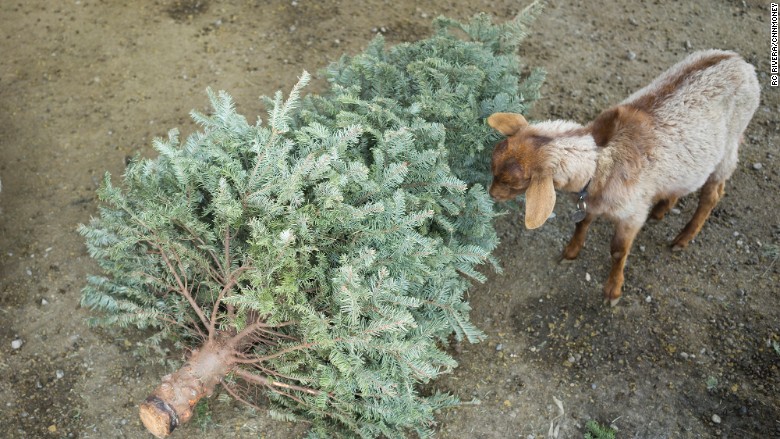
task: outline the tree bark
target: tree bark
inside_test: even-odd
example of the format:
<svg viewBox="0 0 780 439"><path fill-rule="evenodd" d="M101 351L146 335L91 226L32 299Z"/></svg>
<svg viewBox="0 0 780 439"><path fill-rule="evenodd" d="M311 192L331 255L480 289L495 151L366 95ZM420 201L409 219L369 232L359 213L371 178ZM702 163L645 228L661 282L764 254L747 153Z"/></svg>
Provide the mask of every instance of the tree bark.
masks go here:
<svg viewBox="0 0 780 439"><path fill-rule="evenodd" d="M178 425L188 422L192 416L194 407L202 397L211 395L217 385L233 366L234 355L235 351L232 347L218 341L207 341L200 349L195 351L189 360L178 371L162 378L162 382L140 406L139 410L142 423L155 437L164 438L171 434Z"/></svg>

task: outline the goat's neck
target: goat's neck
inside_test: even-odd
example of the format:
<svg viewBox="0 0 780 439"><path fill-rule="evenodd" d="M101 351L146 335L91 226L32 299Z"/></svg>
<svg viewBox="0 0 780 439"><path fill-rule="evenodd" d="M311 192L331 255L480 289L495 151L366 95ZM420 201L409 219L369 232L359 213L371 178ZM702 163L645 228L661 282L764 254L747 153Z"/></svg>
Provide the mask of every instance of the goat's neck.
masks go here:
<svg viewBox="0 0 780 439"><path fill-rule="evenodd" d="M568 192L579 192L585 188L595 175L599 149L589 131L577 123L556 121L556 122L543 122L537 126L553 139L548 146L554 168L553 180L556 189Z"/></svg>

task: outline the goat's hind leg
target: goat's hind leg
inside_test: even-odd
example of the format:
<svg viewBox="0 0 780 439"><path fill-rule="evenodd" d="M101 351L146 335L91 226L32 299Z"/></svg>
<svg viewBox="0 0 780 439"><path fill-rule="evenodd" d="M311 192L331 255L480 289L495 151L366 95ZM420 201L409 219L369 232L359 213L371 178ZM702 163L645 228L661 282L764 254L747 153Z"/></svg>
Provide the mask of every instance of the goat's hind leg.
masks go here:
<svg viewBox="0 0 780 439"><path fill-rule="evenodd" d="M701 230L705 222L710 215L713 209L723 196L725 187L725 181L716 181L708 180L700 191L698 206L693 216L681 232L677 236L671 244L672 250L677 251L684 249L697 235Z"/></svg>

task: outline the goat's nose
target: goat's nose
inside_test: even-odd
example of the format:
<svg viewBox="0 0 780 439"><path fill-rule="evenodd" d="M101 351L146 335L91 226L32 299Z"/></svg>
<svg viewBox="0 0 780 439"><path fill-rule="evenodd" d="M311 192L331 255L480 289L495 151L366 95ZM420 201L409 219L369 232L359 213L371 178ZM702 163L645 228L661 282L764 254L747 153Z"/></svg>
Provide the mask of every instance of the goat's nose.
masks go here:
<svg viewBox="0 0 780 439"><path fill-rule="evenodd" d="M506 197L507 194L494 184L491 184L491 186L488 191L489 195L496 201L503 201L507 198Z"/></svg>
<svg viewBox="0 0 780 439"><path fill-rule="evenodd" d="M492 183L488 191L489 195L493 198L496 198L496 194L495 185L493 184Z"/></svg>

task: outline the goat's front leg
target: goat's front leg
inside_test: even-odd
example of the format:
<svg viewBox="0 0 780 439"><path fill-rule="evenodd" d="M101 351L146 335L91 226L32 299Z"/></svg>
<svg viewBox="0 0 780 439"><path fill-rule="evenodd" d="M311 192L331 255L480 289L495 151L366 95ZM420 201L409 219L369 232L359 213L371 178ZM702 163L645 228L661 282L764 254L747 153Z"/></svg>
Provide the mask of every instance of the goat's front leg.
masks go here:
<svg viewBox="0 0 780 439"><path fill-rule="evenodd" d="M641 223L629 222L621 222L616 224L615 232L610 247L612 262L609 278L603 289L605 298L605 303L609 302L611 306L615 306L620 300L622 293L622 287L624 280L624 269L626 261L635 238L642 225Z"/></svg>
<svg viewBox="0 0 780 439"><path fill-rule="evenodd" d="M576 224L576 227L573 235L569 243L565 248L561 257L561 261L564 261L576 259L584 244L588 229L595 217L591 213L587 213L584 219Z"/></svg>

